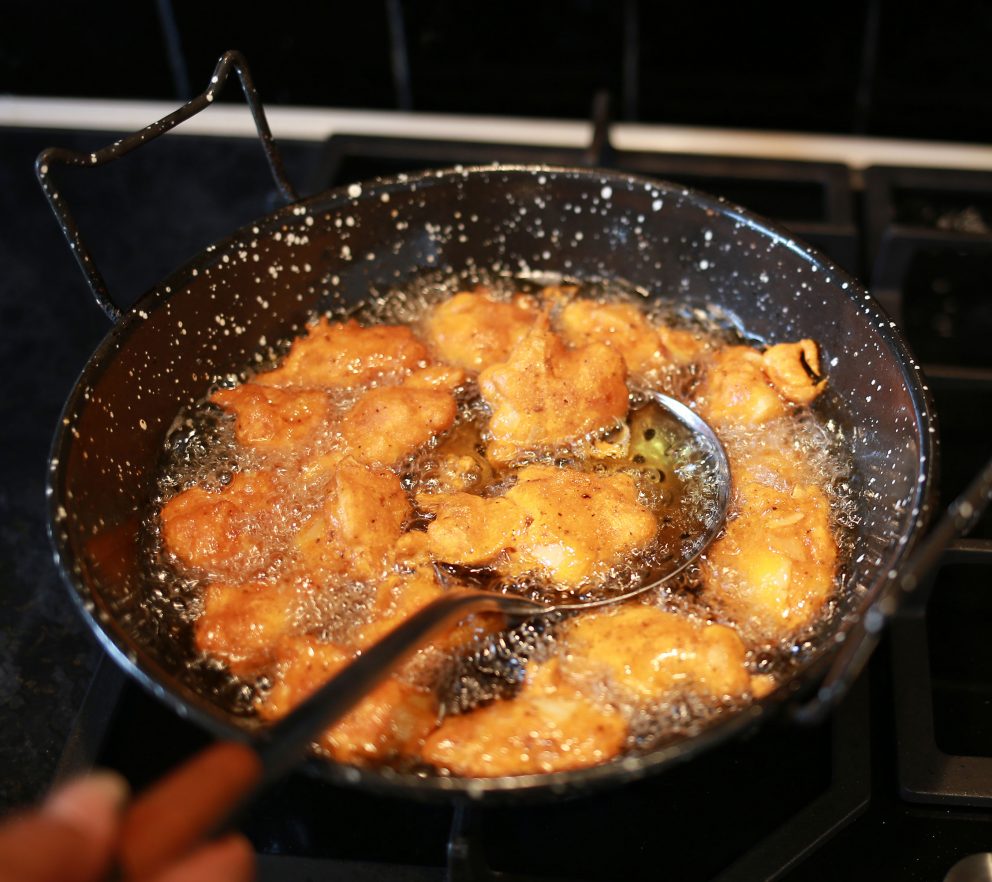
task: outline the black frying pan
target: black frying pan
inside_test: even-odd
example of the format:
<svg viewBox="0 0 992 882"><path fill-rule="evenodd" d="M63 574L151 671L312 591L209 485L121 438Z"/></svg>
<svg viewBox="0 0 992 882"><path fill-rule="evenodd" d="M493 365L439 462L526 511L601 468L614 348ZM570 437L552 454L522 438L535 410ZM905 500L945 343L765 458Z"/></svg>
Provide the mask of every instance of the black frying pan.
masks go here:
<svg viewBox="0 0 992 882"><path fill-rule="evenodd" d="M701 733L641 755L578 771L488 779L428 777L313 760L312 769L331 780L409 796L526 794L557 797L598 784L614 784L660 770L784 711L803 721L820 718L863 662L881 623L893 607L892 579L925 523L933 499L936 444L932 414L917 366L890 320L854 280L783 230L735 205L677 185L599 170L517 167L457 169L377 180L294 202L217 243L158 285L124 315L114 306L51 179L50 167L58 162L89 166L111 161L206 107L233 67L241 77L276 178L287 197L292 196L241 57L230 52L222 58L208 91L171 117L90 157L53 150L39 156L37 173L96 296L116 324L87 364L67 402L53 443L50 478L51 534L61 571L101 642L124 669L168 705L226 739L249 736L257 722L233 703L222 679L196 659L189 633L163 587L150 582L137 539L167 433L179 409L201 397L214 377L239 371L271 342L294 337L314 313L345 310L434 274L471 281L487 274L563 273L578 280L621 279L654 297L723 309L740 320L750 333L770 343L810 337L819 342L830 388L817 405L847 433L856 463L859 517L854 553L845 566L838 613L777 693L738 713L724 715Z"/></svg>

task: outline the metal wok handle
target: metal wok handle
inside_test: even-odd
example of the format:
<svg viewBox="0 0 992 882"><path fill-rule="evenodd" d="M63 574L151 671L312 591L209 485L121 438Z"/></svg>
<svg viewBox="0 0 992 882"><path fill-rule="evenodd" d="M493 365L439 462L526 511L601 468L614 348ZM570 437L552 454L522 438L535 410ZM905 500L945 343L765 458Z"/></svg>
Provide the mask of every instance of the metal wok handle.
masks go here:
<svg viewBox="0 0 992 882"><path fill-rule="evenodd" d="M880 638L880 633L887 620L897 609L901 595L913 593L927 582L927 578L936 568L943 554L952 542L971 528L992 499L992 460L988 461L969 486L949 507L934 529L920 543L900 571L892 570L878 597L852 629L833 661L814 698L792 707L791 715L798 723L814 724L822 721L861 672Z"/></svg>
<svg viewBox="0 0 992 882"><path fill-rule="evenodd" d="M250 75L246 61L239 51L227 51L220 59L205 91L171 114L137 132L93 153L86 154L59 148L48 148L39 155L35 163L36 175L52 209L96 301L112 321L118 322L123 312L110 295L105 282L82 238L76 223L52 177L52 167L57 164L88 168L97 167L117 159L148 142L164 134L209 106L227 81L232 69L236 72L255 123L258 135L276 185L287 202L295 201L299 196L286 177L282 159L273 139L256 89Z"/></svg>

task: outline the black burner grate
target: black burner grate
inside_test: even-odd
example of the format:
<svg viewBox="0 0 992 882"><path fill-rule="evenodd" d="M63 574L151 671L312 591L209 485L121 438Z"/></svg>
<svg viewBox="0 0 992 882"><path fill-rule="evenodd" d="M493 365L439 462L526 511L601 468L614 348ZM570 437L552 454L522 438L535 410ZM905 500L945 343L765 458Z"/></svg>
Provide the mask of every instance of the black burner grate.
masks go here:
<svg viewBox="0 0 992 882"><path fill-rule="evenodd" d="M958 172L924 169L873 167L865 174L865 197L866 235L873 294L902 326L916 354L924 363L981 368L992 372L992 350L986 345L992 326L992 173Z"/></svg>
<svg viewBox="0 0 992 882"><path fill-rule="evenodd" d="M987 343L992 333L992 173L877 167L865 174L865 214L874 293L901 325L928 377L941 425L941 495L947 502L960 492L988 458L992 408L992 350ZM987 637L992 627L992 513L986 512L970 535L948 553L927 597L915 599L893 621L893 655L900 790L907 800L928 803L992 807L992 644Z"/></svg>

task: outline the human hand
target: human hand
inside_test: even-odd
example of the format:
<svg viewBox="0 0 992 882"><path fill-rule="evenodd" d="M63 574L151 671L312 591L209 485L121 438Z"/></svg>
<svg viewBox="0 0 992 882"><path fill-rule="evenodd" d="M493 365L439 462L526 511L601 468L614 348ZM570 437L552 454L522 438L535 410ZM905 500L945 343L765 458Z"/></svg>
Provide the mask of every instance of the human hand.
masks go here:
<svg viewBox="0 0 992 882"><path fill-rule="evenodd" d="M121 815L129 796L128 782L114 772L100 771L78 779L55 791L36 810L16 813L0 825L0 882L100 882L111 871L121 828ZM245 837L232 835L205 845L186 855L153 877L139 882L250 882L254 877L254 854Z"/></svg>

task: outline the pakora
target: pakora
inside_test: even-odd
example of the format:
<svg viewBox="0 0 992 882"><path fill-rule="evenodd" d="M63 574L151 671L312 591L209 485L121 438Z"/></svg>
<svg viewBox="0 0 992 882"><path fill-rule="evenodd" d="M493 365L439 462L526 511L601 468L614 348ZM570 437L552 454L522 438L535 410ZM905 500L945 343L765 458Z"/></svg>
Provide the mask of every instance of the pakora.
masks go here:
<svg viewBox="0 0 992 882"><path fill-rule="evenodd" d="M634 297L592 296L565 285L524 293L477 287L429 304L405 325L316 318L277 364L204 397L204 408L222 408L235 448L229 472L171 475L157 516L162 555L197 592L194 646L247 685L255 714L277 721L392 629L447 592L485 584L542 586L566 600L651 560L673 534L672 511L687 483L645 414L642 393L678 376L681 398L715 426L726 442L733 477L731 517L687 584L547 624L548 640L498 666L490 660L513 644L504 629L513 624L498 614L466 615L443 630L320 737L318 749L339 762L435 770L438 774L484 776L548 773L600 764L644 745L644 720L653 719L663 737L667 708L690 708L700 722L772 692L777 675L755 665L756 654L801 638L823 616L835 589L841 555L833 492L811 462L773 442L798 426L826 385L818 344L808 339L760 348L728 341L728 331L661 319ZM505 678L469 701L457 690L485 676Z"/></svg>

